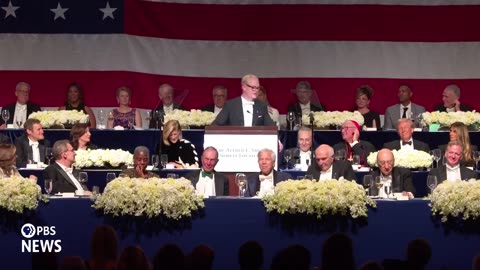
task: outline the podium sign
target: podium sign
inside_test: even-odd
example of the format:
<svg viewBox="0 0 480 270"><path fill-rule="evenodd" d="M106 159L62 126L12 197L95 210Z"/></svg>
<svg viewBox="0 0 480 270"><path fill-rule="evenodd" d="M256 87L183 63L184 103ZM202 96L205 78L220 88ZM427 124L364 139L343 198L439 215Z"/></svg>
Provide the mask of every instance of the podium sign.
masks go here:
<svg viewBox="0 0 480 270"><path fill-rule="evenodd" d="M209 146L215 147L219 153L219 161L216 166L215 170L221 172L260 172L257 155L259 151L265 148L271 149L278 157L278 131L276 127L247 127L225 126L210 126L205 128L204 143L204 149ZM275 162L275 170L277 166L277 162Z"/></svg>

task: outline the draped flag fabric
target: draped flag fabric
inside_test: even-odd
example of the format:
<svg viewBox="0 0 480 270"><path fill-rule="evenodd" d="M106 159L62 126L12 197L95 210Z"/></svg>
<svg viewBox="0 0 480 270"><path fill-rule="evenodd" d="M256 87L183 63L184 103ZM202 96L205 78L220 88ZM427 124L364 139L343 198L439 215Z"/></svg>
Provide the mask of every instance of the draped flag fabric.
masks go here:
<svg viewBox="0 0 480 270"><path fill-rule="evenodd" d="M447 84L458 84L462 91L461 101L478 109L480 105L476 98L480 83L480 1L476 0L275 0L175 0L171 1L113 0L0 0L0 107L15 101L14 89L18 81L30 82L32 88L30 99L42 106L61 106L65 102L67 86L75 81L83 87L87 106L116 106L115 90L124 85L132 90L132 107L153 108L158 102L158 85L169 82L175 89L189 90L182 104L187 108L199 108L212 102L211 91L215 85L225 85L229 88L228 97L232 98L240 94L240 78L247 73L257 74L267 90L270 103L284 113L288 104L295 99L291 91L299 80L309 81L323 104L330 110L353 110L355 90L361 85L368 84L376 91L369 107L382 114L386 107L397 102L397 91L400 84L407 83L413 87L413 100L431 110L435 104L442 103L442 91Z"/></svg>

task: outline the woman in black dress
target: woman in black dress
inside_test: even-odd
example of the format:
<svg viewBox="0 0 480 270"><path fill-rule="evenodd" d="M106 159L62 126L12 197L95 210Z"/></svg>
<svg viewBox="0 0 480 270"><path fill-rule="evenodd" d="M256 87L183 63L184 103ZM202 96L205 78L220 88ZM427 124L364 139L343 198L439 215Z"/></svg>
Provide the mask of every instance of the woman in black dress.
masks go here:
<svg viewBox="0 0 480 270"><path fill-rule="evenodd" d="M67 98L65 102L65 106L60 107L59 110L75 110L83 112L89 116L89 126L92 128L96 128L96 120L95 115L92 109L84 104L83 91L79 84L75 83L69 85L67 92Z"/></svg>
<svg viewBox="0 0 480 270"><path fill-rule="evenodd" d="M363 115L364 119L364 125L367 127L380 129L381 125L380 124L380 117L378 113L369 109L368 107L371 98L373 94L373 90L369 85L364 85L357 89L356 96L356 101L357 111Z"/></svg>
<svg viewBox="0 0 480 270"><path fill-rule="evenodd" d="M198 168L198 157L197 152L194 145L190 142L182 138L182 132L180 124L177 120L169 120L165 125L163 130L161 147L157 151L158 155L164 154L168 155L168 161L170 164L174 164L176 168L181 168L185 165L196 165Z"/></svg>

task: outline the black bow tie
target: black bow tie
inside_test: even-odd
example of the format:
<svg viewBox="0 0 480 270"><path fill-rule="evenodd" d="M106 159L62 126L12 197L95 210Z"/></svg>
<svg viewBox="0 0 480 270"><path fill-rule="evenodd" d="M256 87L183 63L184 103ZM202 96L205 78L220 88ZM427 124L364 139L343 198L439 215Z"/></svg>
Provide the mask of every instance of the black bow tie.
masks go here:
<svg viewBox="0 0 480 270"><path fill-rule="evenodd" d="M402 141L402 146L405 145L412 145L412 142L411 141L405 142Z"/></svg>

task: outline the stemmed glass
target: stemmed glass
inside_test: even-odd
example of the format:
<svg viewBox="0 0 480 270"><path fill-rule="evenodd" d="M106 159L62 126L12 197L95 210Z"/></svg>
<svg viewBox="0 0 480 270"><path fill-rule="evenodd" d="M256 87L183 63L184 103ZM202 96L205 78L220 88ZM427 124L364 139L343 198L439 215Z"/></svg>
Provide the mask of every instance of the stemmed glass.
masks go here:
<svg viewBox="0 0 480 270"><path fill-rule="evenodd" d="M286 165L285 167L288 171L289 167L289 162L292 156L292 152L288 149L284 151L284 158L286 162Z"/></svg>
<svg viewBox="0 0 480 270"><path fill-rule="evenodd" d="M52 179L48 178L45 178L44 181L44 187L47 194L47 195L51 195L49 194L51 193L53 188L53 184Z"/></svg>
<svg viewBox="0 0 480 270"><path fill-rule="evenodd" d="M384 183L382 181L380 176L376 176L378 177L375 177L375 185L378 193L377 196L380 196L380 191L383 186Z"/></svg>
<svg viewBox="0 0 480 270"><path fill-rule="evenodd" d="M436 162L436 168L440 167L439 166L439 163L438 165L440 158L441 160L441 150L439 149L435 149L431 151L431 155L432 153L433 158Z"/></svg>
<svg viewBox="0 0 480 270"><path fill-rule="evenodd" d="M370 186L372 185L373 179L372 175L364 175L363 180L363 185L365 188L367 195L370 195Z"/></svg>
<svg viewBox="0 0 480 270"><path fill-rule="evenodd" d="M247 182L247 178L245 174L241 173L237 173L235 177L235 181L237 185L239 188L239 197L245 197L246 192L248 183Z"/></svg>
<svg viewBox="0 0 480 270"><path fill-rule="evenodd" d="M435 175L428 175L427 178L427 185L430 190L430 192L431 194L436 187L437 185L437 179Z"/></svg>
<svg viewBox="0 0 480 270"><path fill-rule="evenodd" d="M159 159L159 156L157 155L152 155L152 161L153 169L158 169L159 161L160 163Z"/></svg>
<svg viewBox="0 0 480 270"><path fill-rule="evenodd" d="M393 182L389 181L391 183L385 183L384 188L385 193L387 196L387 198L390 198L392 191L392 183Z"/></svg>
<svg viewBox="0 0 480 270"><path fill-rule="evenodd" d="M474 162L474 167L473 165L474 170L478 170L478 162L480 159L480 152L478 151L472 151L472 158Z"/></svg>
<svg viewBox="0 0 480 270"><path fill-rule="evenodd" d="M287 114L287 119L289 122L289 129L292 130L294 129L294 127L295 113L293 111L289 111Z"/></svg>
<svg viewBox="0 0 480 270"><path fill-rule="evenodd" d="M80 172L78 178L79 183L83 186L88 182L88 173L86 172Z"/></svg>
<svg viewBox="0 0 480 270"><path fill-rule="evenodd" d="M45 156L48 161L48 165L52 164L51 163L51 159L53 158L53 154L52 149L51 147L46 147L45 150Z"/></svg>
<svg viewBox="0 0 480 270"><path fill-rule="evenodd" d="M162 154L160 157L160 164L163 166L161 167L165 169L168 162L168 155L166 154Z"/></svg>
<svg viewBox="0 0 480 270"><path fill-rule="evenodd" d="M107 184L116 178L116 177L115 173L111 172L110 172L106 174L106 184L109 185Z"/></svg>
<svg viewBox="0 0 480 270"><path fill-rule="evenodd" d="M7 121L10 119L10 115L9 111L5 109L5 111L4 109L1 113L1 116L4 121L5 125L7 125Z"/></svg>
<svg viewBox="0 0 480 270"><path fill-rule="evenodd" d="M98 119L99 121L98 128L101 129L105 128L105 123L104 125L105 117L105 113L103 109L101 109L99 110Z"/></svg>
<svg viewBox="0 0 480 270"><path fill-rule="evenodd" d="M15 123L17 126L17 128L23 128L23 121L21 119L17 119L16 118Z"/></svg>

